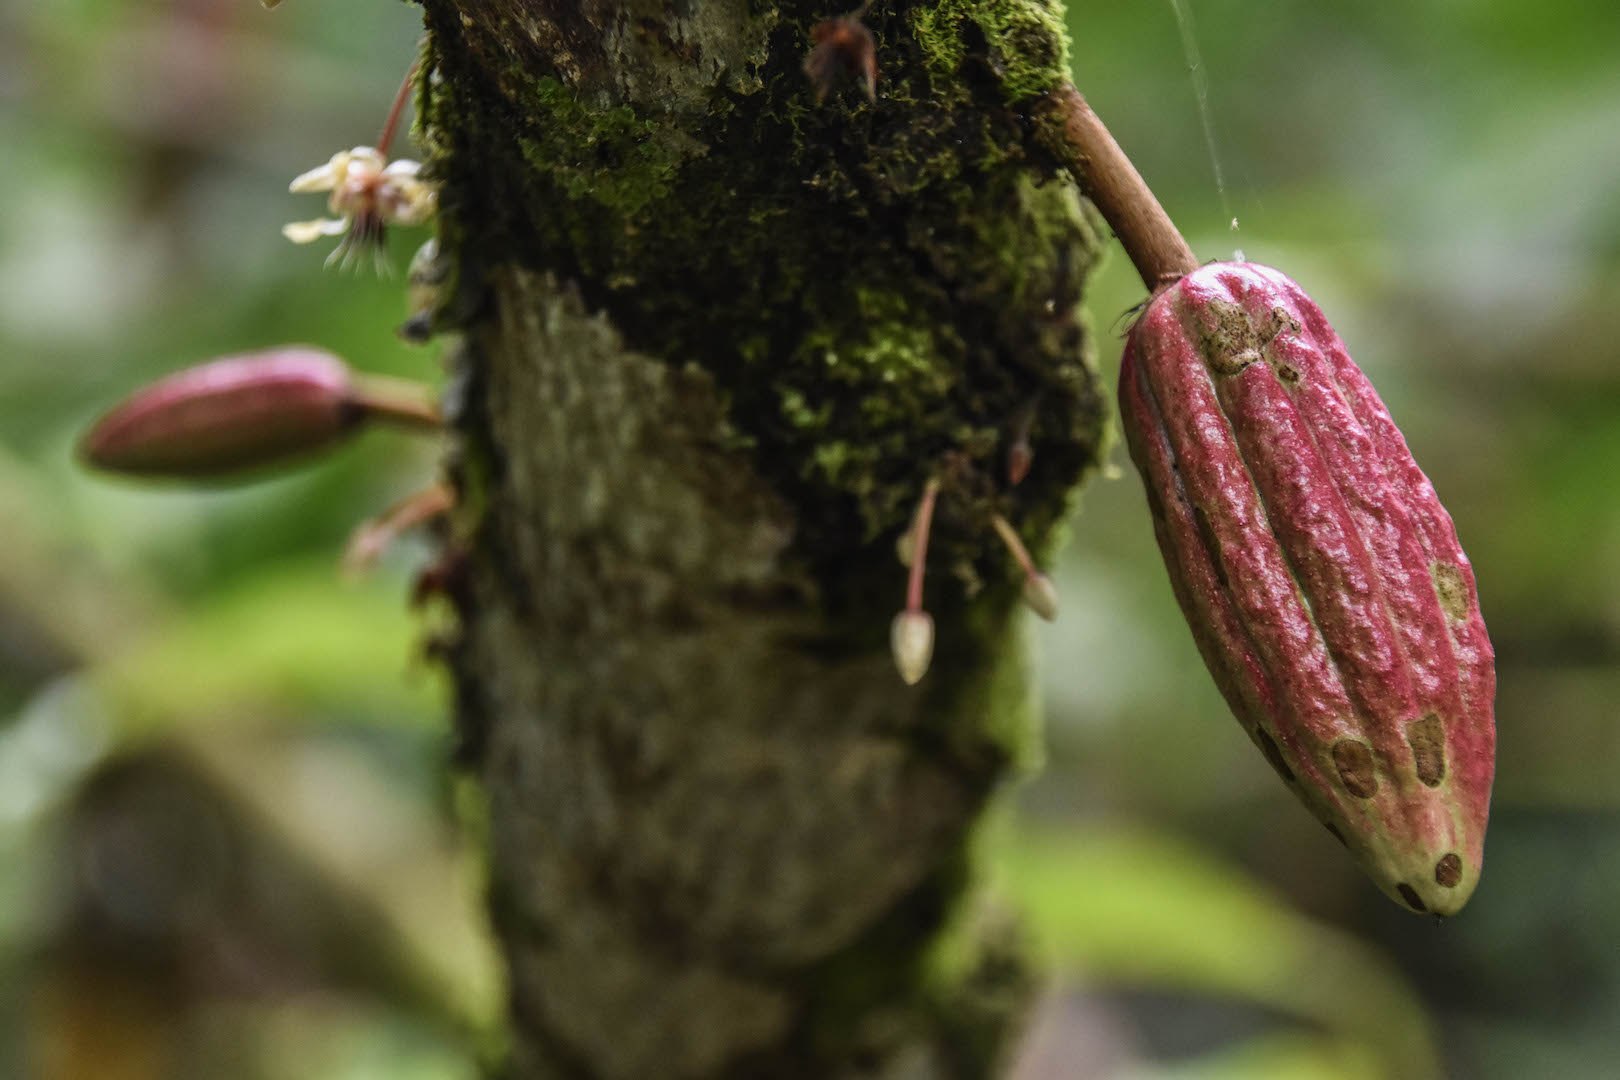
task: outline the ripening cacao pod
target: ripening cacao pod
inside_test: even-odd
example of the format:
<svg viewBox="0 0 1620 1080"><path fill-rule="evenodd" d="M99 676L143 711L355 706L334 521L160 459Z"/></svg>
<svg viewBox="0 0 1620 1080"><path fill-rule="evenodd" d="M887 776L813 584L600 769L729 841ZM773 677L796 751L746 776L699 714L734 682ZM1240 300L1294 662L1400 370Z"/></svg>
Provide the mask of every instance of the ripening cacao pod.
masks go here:
<svg viewBox="0 0 1620 1080"><path fill-rule="evenodd" d="M1494 762L1494 665L1470 566L1446 513L1380 399L1314 302L1283 273L1251 263L1217 263L1188 274L1155 296L1129 335L1120 376L1121 420L1143 481L1174 590L1207 666L1239 720L1276 770L1391 898L1417 912L1452 915L1468 900L1480 873Z"/></svg>
<svg viewBox="0 0 1620 1080"><path fill-rule="evenodd" d="M216 477L275 463L327 447L355 431L363 416L348 365L328 352L306 347L284 347L257 353L224 358L182 370L137 391L102 417L81 442L81 458L97 468L137 475L187 479Z"/></svg>

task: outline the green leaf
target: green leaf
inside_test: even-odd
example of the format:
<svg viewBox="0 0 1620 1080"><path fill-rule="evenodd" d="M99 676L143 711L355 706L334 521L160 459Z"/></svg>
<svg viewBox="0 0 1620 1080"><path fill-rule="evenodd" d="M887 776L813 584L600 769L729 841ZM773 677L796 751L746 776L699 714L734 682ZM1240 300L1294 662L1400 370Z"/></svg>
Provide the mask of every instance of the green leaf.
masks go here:
<svg viewBox="0 0 1620 1080"><path fill-rule="evenodd" d="M1297 1033L1278 1033L1253 1038L1188 1061L1160 1067L1143 1074L1133 1074L1135 1080L1309 1080L1376 1080L1388 1074L1379 1066L1377 1056L1365 1045L1328 1038L1307 1036Z"/></svg>
<svg viewBox="0 0 1620 1080"><path fill-rule="evenodd" d="M1439 1076L1438 1059L1425 1010L1390 962L1353 937L1300 915L1239 871L1162 834L1139 829L1101 827L1017 831L991 849L994 880L1019 903L1034 937L1059 971L1096 982L1144 986L1239 998L1282 1011L1379 1050L1391 1076Z"/></svg>
<svg viewBox="0 0 1620 1080"><path fill-rule="evenodd" d="M443 713L440 675L412 659L418 654L419 621L406 611L399 581L374 580L358 587L339 582L334 562L321 561L253 576L142 637L133 647L101 666L92 676L125 734L138 734L189 723L234 724L262 718L266 714L355 718L414 724L440 723Z"/></svg>

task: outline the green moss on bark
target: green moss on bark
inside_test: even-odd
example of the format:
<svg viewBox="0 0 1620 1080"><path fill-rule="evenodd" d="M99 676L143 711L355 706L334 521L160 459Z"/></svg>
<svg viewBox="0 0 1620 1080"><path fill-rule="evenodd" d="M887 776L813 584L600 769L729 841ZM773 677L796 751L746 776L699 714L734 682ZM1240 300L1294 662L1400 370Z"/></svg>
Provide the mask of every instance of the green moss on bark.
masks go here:
<svg viewBox="0 0 1620 1080"><path fill-rule="evenodd" d="M979 52L995 76L1007 101L1017 103L1047 92L1069 79L1070 66L1064 7L1053 0L940 0L934 3L913 6L910 10L911 27L931 72L942 80L957 75L970 53Z"/></svg>
<svg viewBox="0 0 1620 1080"><path fill-rule="evenodd" d="M939 64L980 64L1001 72L996 96L1016 99L1056 76L1066 55L1061 26L1043 5L908 7L874 20L884 66L883 96L874 108L850 96L817 108L798 70L811 17L784 6L765 69L792 72L749 94L718 85L702 119L682 118L643 101L592 105L552 74L529 72L518 102L501 101L499 131L489 131L490 102L439 95L439 125L478 147L476 163L451 152L438 161L483 203L501 207L471 247L474 258L515 258L576 282L590 304L607 310L635 347L710 371L730 401L730 421L756 445L759 467L798 504L816 507L801 533L808 555L835 561L904 526L924 478L954 453L954 498L976 504L969 536L946 537L945 565L994 558L983 514L992 504L1019 521L1031 507L1038 527L1056 519L1075 480L1097 454L1105 414L1089 369L1076 304L1097 240L1071 185L1027 154L1023 116L956 83L938 93ZM1036 472L1015 497L998 493L1005 427L1034 401ZM446 65L468 62L455 38L438 43ZM982 44L962 32L963 20L989 28ZM1009 67L1001 53L1017 41L1021 60Z"/></svg>
<svg viewBox="0 0 1620 1080"><path fill-rule="evenodd" d="M637 220L649 208L668 197L682 160L700 149L674 129L642 116L628 104L592 109L578 100L576 93L551 76L535 79L529 96L545 119L519 146L532 176L542 177L567 205L594 204L611 216L627 221Z"/></svg>

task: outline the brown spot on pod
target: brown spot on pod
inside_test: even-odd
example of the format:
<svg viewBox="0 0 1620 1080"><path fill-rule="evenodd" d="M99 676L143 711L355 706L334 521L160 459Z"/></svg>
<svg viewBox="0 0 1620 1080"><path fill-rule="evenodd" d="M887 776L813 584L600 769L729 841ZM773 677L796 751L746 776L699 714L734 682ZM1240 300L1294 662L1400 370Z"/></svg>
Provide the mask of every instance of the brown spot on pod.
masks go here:
<svg viewBox="0 0 1620 1080"><path fill-rule="evenodd" d="M1415 911L1421 913L1427 913L1428 910L1415 890L1408 884L1402 883L1397 886L1397 891L1404 901Z"/></svg>
<svg viewBox="0 0 1620 1080"><path fill-rule="evenodd" d="M1234 353L1223 353L1212 355L1208 362L1211 369L1215 374L1229 377L1240 373L1249 366L1261 360L1261 354L1251 347Z"/></svg>
<svg viewBox="0 0 1620 1080"><path fill-rule="evenodd" d="M1338 740L1332 747L1332 758L1341 781L1350 794L1360 798L1372 798L1378 790L1372 750L1367 744L1358 740L1346 738Z"/></svg>
<svg viewBox="0 0 1620 1080"><path fill-rule="evenodd" d="M1298 334L1303 330L1302 325L1284 307L1278 306L1270 309L1270 325L1266 340L1267 344L1286 331L1291 333Z"/></svg>
<svg viewBox="0 0 1620 1080"><path fill-rule="evenodd" d="M1285 362L1273 359L1272 365L1280 381L1291 388L1300 382L1301 374L1297 369Z"/></svg>
<svg viewBox="0 0 1620 1080"><path fill-rule="evenodd" d="M1279 379L1285 386L1292 388L1298 384L1302 373L1294 366L1275 354L1274 341L1285 332L1297 334L1302 330L1301 324L1282 307L1273 307L1269 313L1269 323L1262 330L1260 348L1267 353L1266 358Z"/></svg>
<svg viewBox="0 0 1620 1080"><path fill-rule="evenodd" d="M1212 300L1197 308L1198 327L1205 344L1201 354L1205 363L1214 374L1222 376L1234 376L1261 359L1259 349L1260 341L1251 322L1241 306L1228 301Z"/></svg>
<svg viewBox="0 0 1620 1080"><path fill-rule="evenodd" d="M1448 853L1437 862L1434 874L1436 882L1444 888L1453 888L1458 884L1462 875L1462 863L1460 857L1455 853Z"/></svg>
<svg viewBox="0 0 1620 1080"><path fill-rule="evenodd" d="M1445 741L1444 729L1439 717L1432 713L1408 725L1406 735L1413 754L1418 778L1425 785L1432 788L1439 786L1446 774Z"/></svg>
<svg viewBox="0 0 1620 1080"><path fill-rule="evenodd" d="M1453 620L1465 620L1468 616L1470 601L1466 580L1460 568L1447 563L1437 562L1431 565L1431 573L1437 597L1443 610Z"/></svg>

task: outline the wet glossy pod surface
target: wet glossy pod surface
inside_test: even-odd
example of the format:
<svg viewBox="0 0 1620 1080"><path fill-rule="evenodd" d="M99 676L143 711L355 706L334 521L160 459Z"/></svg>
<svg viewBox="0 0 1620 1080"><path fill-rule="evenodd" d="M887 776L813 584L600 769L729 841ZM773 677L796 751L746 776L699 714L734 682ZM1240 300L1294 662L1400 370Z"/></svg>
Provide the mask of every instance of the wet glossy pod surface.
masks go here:
<svg viewBox="0 0 1620 1080"><path fill-rule="evenodd" d="M1216 263L1191 273L1155 297L1129 335L1120 377L1121 415L1131 454L1143 477L1159 543L1175 590L1204 660L1238 719L1277 771L1392 899L1414 911L1450 915L1462 907L1479 880L1494 763L1494 664L1471 569L1446 512L1380 399L1314 302L1283 273L1251 263Z"/></svg>

